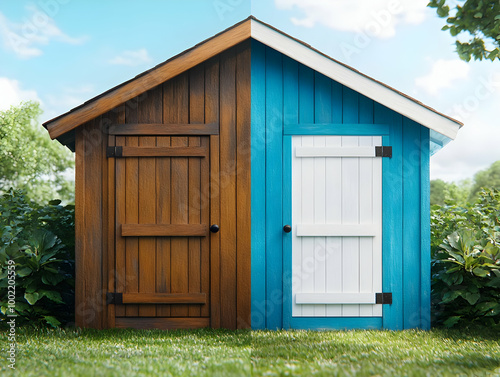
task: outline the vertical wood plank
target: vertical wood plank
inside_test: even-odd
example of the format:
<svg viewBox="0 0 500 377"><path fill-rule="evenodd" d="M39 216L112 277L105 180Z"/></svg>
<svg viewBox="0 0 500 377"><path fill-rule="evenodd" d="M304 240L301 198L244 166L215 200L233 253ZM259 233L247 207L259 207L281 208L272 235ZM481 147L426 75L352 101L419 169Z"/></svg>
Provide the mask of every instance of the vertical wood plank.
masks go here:
<svg viewBox="0 0 500 377"><path fill-rule="evenodd" d="M298 164L294 154L296 144L300 141L300 137L287 136L283 140L283 223L292 225L292 231L288 234L284 234L283 249L283 328L287 329L291 327L291 317L301 310L300 306L295 304L293 288L300 291L300 279L292 272L297 271L297 263L300 267L300 244L298 244L298 237L294 236L296 232L296 221L301 215L295 211L300 210L300 205L296 204L296 198L300 198L300 193L296 192L300 185L301 171L297 171ZM285 56L283 58L283 80L284 90L283 102L284 124L298 124L298 62Z"/></svg>
<svg viewBox="0 0 500 377"><path fill-rule="evenodd" d="M383 292L382 280L383 266L382 260L383 220L383 171L382 167L383 163L380 159L373 161L373 185L374 189L373 196L373 218L372 222L378 226L378 234L373 240L373 271L374 275L373 282L373 290L376 292ZM375 305L372 309L374 317L375 316L381 317L383 313L383 305ZM375 136L373 139L373 145L384 145L384 141L382 136Z"/></svg>
<svg viewBox="0 0 500 377"><path fill-rule="evenodd" d="M331 103L332 111L332 123L336 123L338 124L342 123L343 115L343 86L335 81L331 81L331 93L332 105Z"/></svg>
<svg viewBox="0 0 500 377"><path fill-rule="evenodd" d="M283 237L282 208L282 145L283 139L282 135L283 123L283 68L282 55L274 50L267 48L266 54L266 172L268 181L266 185L266 258L267 270L266 274L267 292L269 296L266 301L267 325L269 329L282 328L282 305L283 301L282 282L282 247Z"/></svg>
<svg viewBox="0 0 500 377"><path fill-rule="evenodd" d="M156 175L157 179L157 224L171 224L171 158L162 158L158 159ZM157 239L157 259L156 276L157 274L156 287L158 293L171 293L171 276L172 272L171 261L171 238L167 237L162 237ZM174 123L175 116L174 103L173 82L170 80L163 84L163 122L167 124ZM166 317L171 316L171 309L170 305L157 305L157 316ZM171 138L167 136L157 137L157 146L171 146Z"/></svg>
<svg viewBox="0 0 500 377"><path fill-rule="evenodd" d="M126 223L126 159L117 159L115 162L115 174L116 200L115 218L116 218L114 231L115 239L115 254L116 264L115 279L115 286L116 292L125 292L126 286L126 240L120 234L120 225ZM117 305L115 308L115 316L125 316L125 306L121 305ZM122 136L118 136L115 140L116 146L122 146L126 145L126 138Z"/></svg>
<svg viewBox="0 0 500 377"><path fill-rule="evenodd" d="M359 220L359 203L358 198L359 188L358 175L359 163L358 159L354 159L342 158L342 199L343 203L342 214L342 223L357 223ZM355 237L343 237L342 243L343 255L343 292L358 291L359 287L359 238ZM346 87L343 87L343 123L358 123L359 119L359 110L358 93ZM359 316L359 305L343 305L342 310L343 316ZM358 143L357 137L342 137L342 146L356 146Z"/></svg>
<svg viewBox="0 0 500 377"><path fill-rule="evenodd" d="M237 279L236 308L237 328L249 328L251 321L251 248L251 194L250 189L251 185L250 140L250 123L251 119L250 110L251 97L250 48L250 41L241 44L238 49L236 60L236 144L237 148L236 161L237 184L236 189L237 206L236 211L237 256L236 275Z"/></svg>
<svg viewBox="0 0 500 377"><path fill-rule="evenodd" d="M204 87L204 66L201 65L194 68L189 71L189 113L190 123L204 123L204 108L205 104ZM188 163L189 165L189 224L201 224L201 192L202 188L201 175L201 164L204 159L190 158ZM198 237L190 237L188 241L189 253L189 285L188 290L193 293L201 291L201 277L202 273L201 256L201 239ZM188 316L200 316L201 310L200 306L191 305L188 309ZM200 146L200 137L189 137L189 146Z"/></svg>
<svg viewBox="0 0 500 377"><path fill-rule="evenodd" d="M314 200L313 209L314 207L314 224L324 224L326 220L325 205L326 207L326 176L325 172L326 164L326 158L313 158L314 186L313 196ZM322 293L326 292L326 271L325 267L326 237L314 237L313 255L314 259L314 292ZM324 317L326 313L326 309L325 305L314 305L314 316ZM313 145L316 147L325 147L325 136L313 136Z"/></svg>
<svg viewBox="0 0 500 377"><path fill-rule="evenodd" d="M82 276L85 282L84 293L88 304L86 309L90 309L84 319L84 326L100 329L103 325L102 310L103 303L102 286L102 203L102 175L98 173L102 166L102 134L100 128L100 116L89 123L84 130L84 152L86 161L85 164L85 204L84 241L85 247Z"/></svg>
<svg viewBox="0 0 500 377"><path fill-rule="evenodd" d="M203 237L200 242L201 264L201 286L200 290L207 294L208 302L201 307L200 314L203 317L210 317L210 311L211 300L210 289L210 237ZM200 196L201 200L200 207L201 224L210 224L210 158L204 158L201 162L201 187ZM201 140L201 146L208 148L210 148L210 137L203 137Z"/></svg>
<svg viewBox="0 0 500 377"><path fill-rule="evenodd" d="M107 228L105 234L107 234L107 279L105 291L110 292L115 292L116 288L116 281L118 276L115 256L116 254L115 243L116 233L115 235L116 219L116 160L109 158L105 160L107 164L107 170L105 176L107 180L107 188L108 208L106 217L107 219ZM125 121L125 107L122 105L109 112L106 117L103 117L103 124L121 123ZM107 328L111 328L115 327L115 323L116 309L115 305L108 305L107 309L108 313L107 322ZM107 142L109 146L114 146L116 142L116 136L109 135ZM122 205L125 206L123 201Z"/></svg>
<svg viewBox="0 0 500 377"><path fill-rule="evenodd" d="M138 206L139 192L139 169L138 158L127 158L125 161L125 183L124 188L126 188L125 195L125 223L139 223L139 210ZM139 241L137 237L126 237L125 242L125 293L135 293L139 292ZM126 109L125 117L127 123L137 123L137 115L138 99L129 100L125 105ZM138 316L139 310L138 305L127 305L124 313L128 316ZM139 146L139 141L138 137L125 137L125 145L135 147Z"/></svg>
<svg viewBox="0 0 500 377"><path fill-rule="evenodd" d="M326 162L326 190L328 193L326 200L326 222L333 224L342 224L342 158L328 158ZM342 292L342 281L343 277L342 264L342 237L327 237L326 243L327 255L325 265L327 270L326 283L326 292ZM328 305L326 312L326 316L341 316L342 312L342 305ZM328 136L325 143L327 147L340 147L342 140L340 136Z"/></svg>
<svg viewBox="0 0 500 377"><path fill-rule="evenodd" d="M75 144L75 278L75 324L79 327L85 327L85 314L87 311L84 270L85 252L85 195L86 191L85 171L86 166L85 153L85 141L83 132L86 126L84 125L76 129Z"/></svg>
<svg viewBox="0 0 500 377"><path fill-rule="evenodd" d="M144 224L152 224L156 223L156 199L157 195L156 190L156 158L139 158L139 223ZM139 240L139 292L146 293L155 293L156 289L156 238L152 237L141 237ZM142 101L138 103L138 122L153 123L162 121L163 116L162 111L163 95L161 86L149 91ZM139 316L156 316L156 309L155 305L139 305ZM153 136L139 137L139 146L150 147L156 146L156 137Z"/></svg>
<svg viewBox="0 0 500 377"><path fill-rule="evenodd" d="M392 146L393 157L389 159L383 159L383 266L383 292L393 292L393 305L383 305L383 328L397 330L403 329L403 322L402 311L403 307L402 286L402 235L403 211L402 204L403 200L402 141L402 116L378 104L375 104L374 113L374 122L389 124L391 128L389 138L384 137L384 142Z"/></svg>
<svg viewBox="0 0 500 377"><path fill-rule="evenodd" d="M231 49L221 55L220 70L220 170L221 225L221 264L221 289L224 293L221 297L221 327L232 329L236 328L236 223L236 174L235 168L236 154L236 95L235 91L236 63L235 50Z"/></svg>
<svg viewBox="0 0 500 377"><path fill-rule="evenodd" d="M304 65L299 65L299 123L314 123L315 119L314 92L314 71ZM302 195L301 204L301 221L305 223L313 223L314 217L314 200L313 196L314 184L313 180L314 178L314 163L313 159L301 159L302 182L300 190ZM303 292L314 292L314 239L310 237L301 237L301 284ZM302 305L302 316L314 316L314 306L310 305ZM308 136L302 136L302 146L313 146L313 138Z"/></svg>
<svg viewBox="0 0 500 377"><path fill-rule="evenodd" d="M302 158L297 158L295 154L296 148L302 146L302 136L292 136L293 145L292 152L292 201L293 221L292 234L293 238L292 243L292 272L291 270L293 293L292 297L293 303L293 316L302 316L302 309L303 305L297 305L295 302L295 294L303 292L302 275L302 238L296 236L297 228L297 224L303 223L302 206L303 208L302 201L303 196L302 189L303 183Z"/></svg>
<svg viewBox="0 0 500 377"><path fill-rule="evenodd" d="M171 168L172 178L171 183L172 200L171 207L173 224L187 224L189 220L188 217L188 193L189 181L188 158L176 158L171 160ZM171 285L172 293L184 293L188 291L189 287L189 260L188 239L183 237L173 237L171 240ZM185 73L173 79L173 85L174 101L173 108L175 112L176 122L183 123L188 123L189 119L189 104L188 75ZM188 305L176 305L171 307L171 316L188 316ZM171 137L171 146L188 146L188 137Z"/></svg>
<svg viewBox="0 0 500 377"><path fill-rule="evenodd" d="M420 286L421 282L420 269L416 267L420 265L420 248L421 244L420 229L419 225L421 220L420 205L421 194L420 189L420 148L421 143L420 138L420 125L406 118L403 118L403 212L403 245L402 249L403 255L403 329L420 327Z"/></svg>
<svg viewBox="0 0 500 377"><path fill-rule="evenodd" d="M315 123L330 123L332 119L332 97L331 80L322 74L315 72ZM331 194L326 191L326 176L330 173L326 171L327 158L315 158L315 223L326 223L326 205L328 198ZM327 270L327 264L325 263L327 256L327 237L317 237L315 241L315 292L326 292L326 281L330 271ZM315 316L326 316L327 307L324 305L315 305ZM315 146L323 147L326 146L326 136L317 136L314 141Z"/></svg>
<svg viewBox="0 0 500 377"><path fill-rule="evenodd" d="M430 230L430 173L429 169L430 157L430 142L429 129L425 127L420 127L421 131L421 161L420 172L421 176L420 180L421 188L421 218L420 222L421 228L421 232L420 236L421 242L420 248L421 252L421 305L420 309L421 313L421 328L425 330L430 330L430 317L431 271Z"/></svg>
<svg viewBox="0 0 500 377"><path fill-rule="evenodd" d="M212 329L221 327L221 316L220 297L221 293L220 270L220 232L210 235L210 321ZM206 63L205 68L205 122L219 122L219 87L220 77L219 70L220 68L219 57L215 57ZM210 224L220 224L220 183L219 160L220 156L219 149L219 135L212 135L210 138L210 193L209 197L210 211Z"/></svg>
<svg viewBox="0 0 500 377"><path fill-rule="evenodd" d="M342 223L347 224L359 224L359 159L355 158L342 158ZM359 292L359 237L342 237L342 250L343 292ZM343 305L342 310L343 317L355 316L359 316L359 305ZM352 136L342 136L342 146L358 146L358 137Z"/></svg>
<svg viewBox="0 0 500 377"><path fill-rule="evenodd" d="M251 65L251 144L251 174L252 178L251 187L252 208L251 213L252 222L251 233L252 253L251 257L252 271L251 285L252 297L252 303L251 312L253 329L264 329L266 325L265 303L266 299L266 266L265 253L266 227L265 218L266 186L265 161L266 156L265 139L266 129L264 109L266 100L265 93L265 46L258 41L252 40Z"/></svg>
<svg viewBox="0 0 500 377"><path fill-rule="evenodd" d="M102 283L100 295L101 295L103 301L102 312L102 324L103 328L108 328L108 319L110 314L109 307L106 303L106 294L108 286L109 272L108 264L109 254L114 250L109 248L109 222L110 216L109 212L110 206L109 189L109 171L108 173L109 162L106 156L106 150L108 145L108 141L106 135L106 124L108 124L108 114L102 114L99 124L99 128L102 136L101 149L102 163L101 167L102 185L101 189L102 205L102 243L101 247L102 253Z"/></svg>
<svg viewBox="0 0 500 377"><path fill-rule="evenodd" d="M380 159L368 158L359 158L359 224L374 224L374 191L377 189L374 186L374 165L380 162ZM374 292L373 288L374 270L373 249L375 238L369 237L359 237L359 292ZM360 316L373 316L373 305L360 305ZM359 137L359 146L374 146L373 137L367 136Z"/></svg>

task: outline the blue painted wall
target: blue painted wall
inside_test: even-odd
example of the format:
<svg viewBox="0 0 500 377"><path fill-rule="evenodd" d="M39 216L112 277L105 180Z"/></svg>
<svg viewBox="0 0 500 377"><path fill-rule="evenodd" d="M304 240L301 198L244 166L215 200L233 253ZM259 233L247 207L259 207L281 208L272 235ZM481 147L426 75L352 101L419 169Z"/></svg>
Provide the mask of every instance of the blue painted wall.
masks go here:
<svg viewBox="0 0 500 377"><path fill-rule="evenodd" d="M252 329L305 328L351 328L355 327L396 329L415 328L429 329L430 323L430 271L429 130L414 122L256 41L252 41L251 64L252 99L251 104L252 184ZM393 293L393 305L384 305L382 319L332 318L290 319L290 271L290 242L281 228L289 221L290 192L286 189L289 172L287 161L283 159L283 151L289 152L290 135L297 134L351 134L384 134L384 142L393 147L393 157L383 159L383 291Z"/></svg>

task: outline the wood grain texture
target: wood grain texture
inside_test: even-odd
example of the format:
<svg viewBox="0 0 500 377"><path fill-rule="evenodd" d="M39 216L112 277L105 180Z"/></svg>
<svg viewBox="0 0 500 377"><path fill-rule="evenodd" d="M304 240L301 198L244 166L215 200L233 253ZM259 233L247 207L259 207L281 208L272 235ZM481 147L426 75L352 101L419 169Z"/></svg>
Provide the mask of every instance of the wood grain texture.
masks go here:
<svg viewBox="0 0 500 377"><path fill-rule="evenodd" d="M200 124L177 124L167 123L165 124L115 124L109 127L108 132L111 135L133 135L137 136L156 135L154 136L163 135L180 135L184 136L195 135L211 135L219 133L219 127L218 123Z"/></svg>
<svg viewBox="0 0 500 377"><path fill-rule="evenodd" d="M77 275L76 318L81 327L103 328L105 320L103 306L103 270L103 263L102 246L103 242L102 197L102 176L99 171L103 165L102 143L100 128L100 119L95 119L82 129L77 147L77 176L79 180L77 194L76 220L79 225L76 227L78 241L76 245L76 271Z"/></svg>
<svg viewBox="0 0 500 377"><path fill-rule="evenodd" d="M250 128L251 116L250 112L251 92L250 41L242 43L239 47L236 59L236 144L237 148L236 155L236 187L237 209L236 213L237 255L236 276L237 280L236 305L236 314L237 328L250 328L251 323L251 218L249 208L251 208L251 163Z"/></svg>
<svg viewBox="0 0 500 377"><path fill-rule="evenodd" d="M154 303L159 304L205 304L207 300L206 293L183 293L179 294L173 293L132 293L130 294L122 294L122 300L123 304L150 304Z"/></svg>
<svg viewBox="0 0 500 377"><path fill-rule="evenodd" d="M89 283L100 285L102 291L97 294L102 303L103 292L123 292L129 303L107 305L107 312L100 309L101 316L107 316L105 326L122 326L125 317L147 326L155 326L154 318L201 318L212 327L245 328L250 327L250 233L250 43L226 52L127 102L116 112L105 114L106 122L95 121L105 142L98 145L98 154L95 161L86 158L85 165L99 163L101 167L83 171L82 188L78 195L86 204L93 194L85 185L90 178L97 189L90 200L100 212L93 218L85 212L84 222L101 219L100 232L106 231L106 240L87 233L100 247L93 247L94 255L106 251L106 260L100 262L100 280ZM122 158L105 158L106 148L121 147ZM220 224L220 233L208 233L209 224ZM83 157L91 144L77 143ZM82 257L87 258L88 248L84 240ZM85 300L89 286L82 287L80 291ZM176 126L176 132L164 132L170 126ZM186 320L184 328L199 322ZM175 326L181 326L181 320Z"/></svg>
<svg viewBox="0 0 500 377"><path fill-rule="evenodd" d="M188 196L189 207L188 212L189 224L201 224L201 195L202 185L208 185L208 181L205 183L201 181L201 160L190 158L188 162L189 189ZM189 72L189 119L191 123L204 123L204 66L201 65L193 68ZM201 266L201 242L206 241L196 237L191 237L188 239L189 265L189 274L188 291L191 293L201 291L201 283L202 267L206 269L207 266ZM209 150L201 146L201 138L192 136L188 139L189 149L194 150L204 150L205 154ZM198 306L190 306L188 309L188 316L200 316L201 308Z"/></svg>
<svg viewBox="0 0 500 377"><path fill-rule="evenodd" d="M174 224L188 224L188 210L189 206L188 197L189 184L188 167L188 158L176 158L171 160L171 180L176 183L172 185L171 198L171 222ZM171 241L171 293L178 293L187 292L189 284L189 250L188 239L175 237ZM172 102L174 121L181 123L187 123L189 119L189 97L188 76L184 74L178 77L173 80L173 104ZM188 316L188 306L180 305L171 308L171 316ZM171 145L174 147L188 147L188 137L171 137Z"/></svg>
<svg viewBox="0 0 500 377"><path fill-rule="evenodd" d="M208 153L208 148L202 147L123 147L120 149L121 155L115 157L206 157Z"/></svg>
<svg viewBox="0 0 500 377"><path fill-rule="evenodd" d="M125 199L125 223L139 223L139 210L138 206L139 188L139 171L138 158L130 158L125 160L125 185L118 188L124 191L123 195ZM135 293L139 292L139 239L131 237L125 240L125 248L123 251L125 254L125 267L124 276L126 289L125 292L130 293ZM126 111L126 121L132 122L137 121L138 111L137 113L138 103L138 99L125 103ZM139 141L137 136L124 137L125 146L139 147ZM130 305L125 308L126 315L134 316L138 316L139 312L139 307Z"/></svg>
<svg viewBox="0 0 500 377"><path fill-rule="evenodd" d="M122 224L121 229L121 237L129 237L133 236L140 237L190 237L208 236L208 226L204 224L134 224Z"/></svg>
<svg viewBox="0 0 500 377"><path fill-rule="evenodd" d="M83 106L45 124L50 134L53 139L106 112L121 104L174 77L203 62L246 39L250 38L250 19L243 23L224 32L189 50L178 56L173 58L152 70L140 76L126 84L119 86L109 91L100 97L92 101L90 106Z"/></svg>
<svg viewBox="0 0 500 377"><path fill-rule="evenodd" d="M221 247L221 259L220 263L221 285L221 326L227 328L236 328L236 251L237 247L236 240L236 131L235 123L236 119L236 58L234 49L221 54L220 77L220 182L221 217L220 221Z"/></svg>
<svg viewBox="0 0 500 377"><path fill-rule="evenodd" d="M213 328L221 328L220 306L221 288L220 275L220 253L221 239L220 232L210 236L210 326ZM219 90L220 72L220 61L218 56L207 62L205 69L205 122L212 122L219 121L219 108L220 94ZM210 181L209 194L210 224L220 224L220 170L219 135L214 135L210 137Z"/></svg>
<svg viewBox="0 0 500 377"><path fill-rule="evenodd" d="M109 292L119 291L124 293L127 282L126 279L126 264L127 244L124 237L119 237L121 224L126 223L126 194L125 189L127 180L126 175L126 160L120 159L115 162L115 189L115 222L113 231L113 235L115 239L115 287L110 287ZM115 306L115 316L125 316L125 307L121 306ZM126 145L125 137L116 137L115 144L120 145Z"/></svg>
<svg viewBox="0 0 500 377"><path fill-rule="evenodd" d="M156 195L156 159L143 158L139 158L139 196L138 200L139 212L139 224L150 224L156 221L156 204L154 199ZM139 293L150 293L155 291L155 272L156 250L156 239L151 237L141 237L139 240ZM138 105L138 122L158 121L162 121L162 97L161 88L157 87L149 92ZM156 144L156 137L152 136L139 137L139 148L153 148ZM152 316L156 315L156 307L152 305L143 305L139 307L139 316Z"/></svg>
<svg viewBox="0 0 500 377"><path fill-rule="evenodd" d="M86 162L85 153L85 140L82 133L86 126L76 129L75 148L75 324L79 327L85 327L85 322L86 302L87 298L85 288L85 279L83 273L83 266L85 258L85 243L84 241L86 232L85 223L85 196L86 190L85 183L85 166Z"/></svg>
<svg viewBox="0 0 500 377"><path fill-rule="evenodd" d="M116 203L116 168L115 160L111 159L107 159L107 168L103 172L103 180L107 180L107 187L103 191L103 197L107 197L107 212L104 217L107 218L107 227L104 228L104 234L107 234L107 246L106 250L107 258L107 272L104 278L106 281L104 292L114 292L116 289L116 285L118 278L116 265L115 242L116 237L115 233L116 209L115 203ZM124 122L125 118L125 109L123 105L114 109L103 116L103 125L114 122ZM107 322L106 327L111 328L115 327L115 305L107 305ZM107 138L107 146L103 142L103 147L116 145L116 136L110 134Z"/></svg>

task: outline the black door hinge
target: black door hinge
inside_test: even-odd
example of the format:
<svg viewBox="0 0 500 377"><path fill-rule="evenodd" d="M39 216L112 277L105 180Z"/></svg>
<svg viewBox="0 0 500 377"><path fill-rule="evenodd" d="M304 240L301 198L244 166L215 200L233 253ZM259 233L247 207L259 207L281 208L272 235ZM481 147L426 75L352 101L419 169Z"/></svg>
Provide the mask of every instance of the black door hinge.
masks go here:
<svg viewBox="0 0 500 377"><path fill-rule="evenodd" d="M392 303L392 293L376 293L376 304L387 304L391 305Z"/></svg>
<svg viewBox="0 0 500 377"><path fill-rule="evenodd" d="M115 146L111 147L107 147L106 154L106 155L108 158L113 157L122 157L122 150L123 152L122 146Z"/></svg>
<svg viewBox="0 0 500 377"><path fill-rule="evenodd" d="M121 293L110 292L106 294L106 304L123 304L123 294Z"/></svg>
<svg viewBox="0 0 500 377"><path fill-rule="evenodd" d="M375 149L375 156L378 157L387 157L392 158L392 146L376 146Z"/></svg>

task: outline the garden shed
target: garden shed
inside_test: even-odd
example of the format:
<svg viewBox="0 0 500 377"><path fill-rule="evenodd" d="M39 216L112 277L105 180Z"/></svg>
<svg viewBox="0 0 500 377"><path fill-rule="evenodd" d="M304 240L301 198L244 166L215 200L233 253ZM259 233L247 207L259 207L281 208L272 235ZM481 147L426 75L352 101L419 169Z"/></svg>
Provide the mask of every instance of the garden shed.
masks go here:
<svg viewBox="0 0 500 377"><path fill-rule="evenodd" d="M430 241L429 156L456 136L461 123L333 59L251 16L217 35L44 124L51 136L76 152L76 324L83 327L183 328L212 327L269 329L428 328L430 324Z"/></svg>

